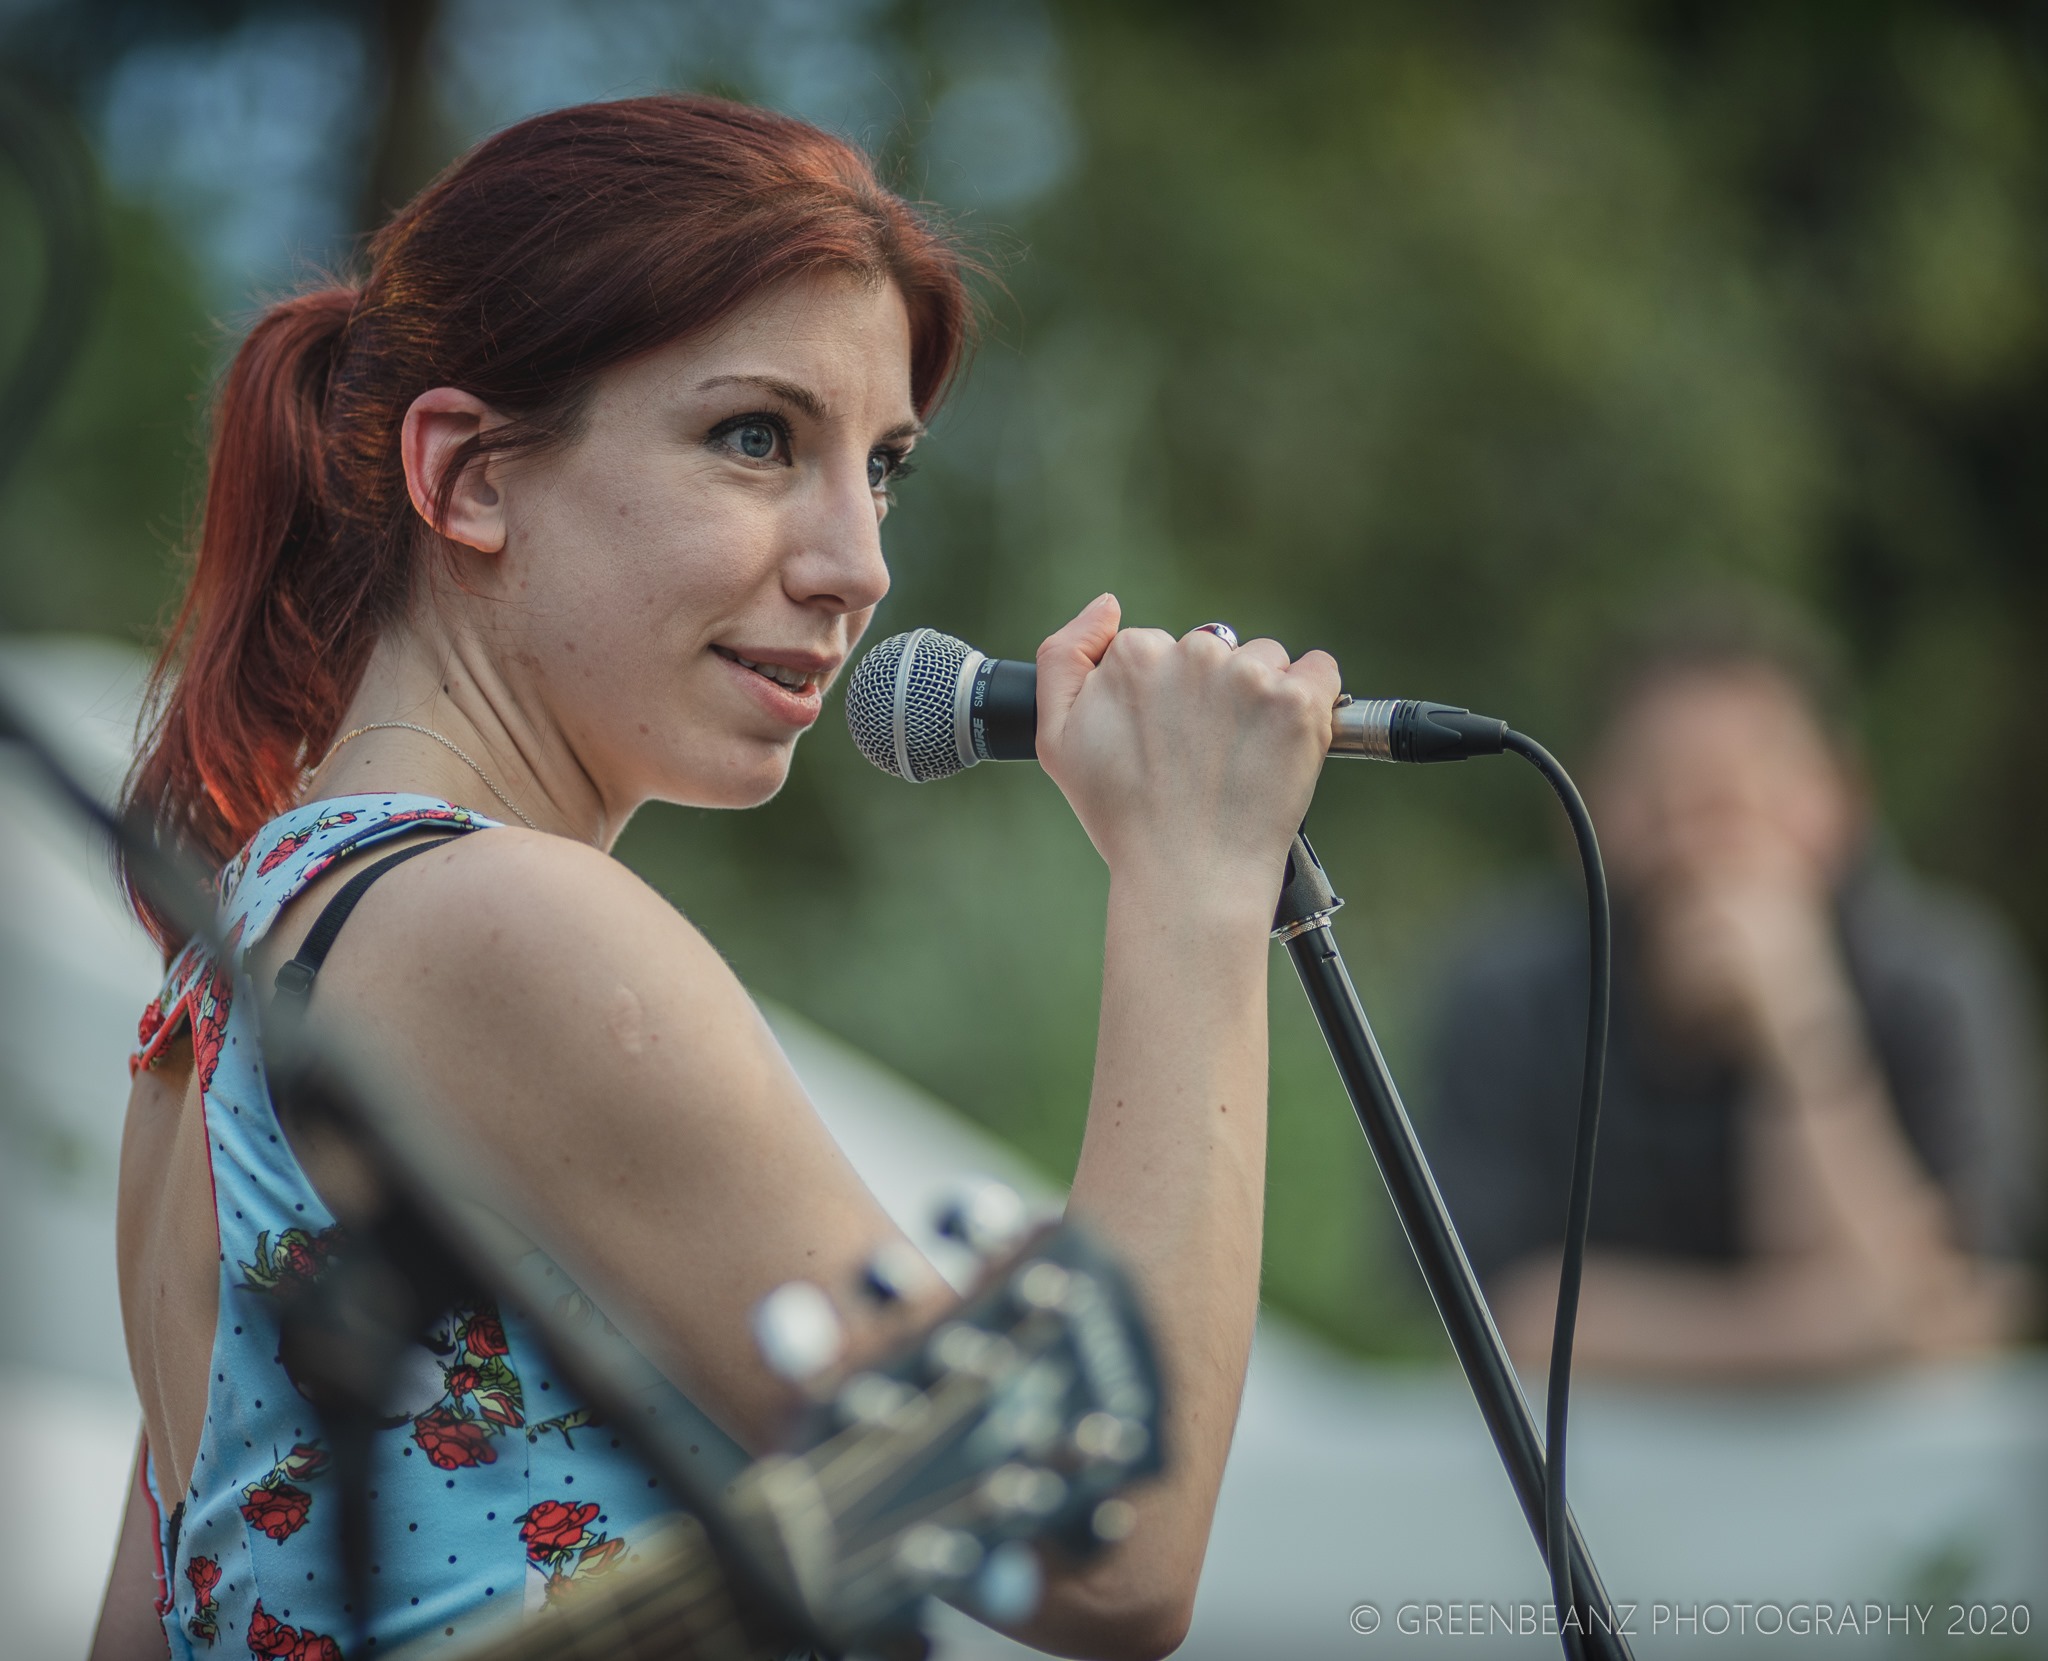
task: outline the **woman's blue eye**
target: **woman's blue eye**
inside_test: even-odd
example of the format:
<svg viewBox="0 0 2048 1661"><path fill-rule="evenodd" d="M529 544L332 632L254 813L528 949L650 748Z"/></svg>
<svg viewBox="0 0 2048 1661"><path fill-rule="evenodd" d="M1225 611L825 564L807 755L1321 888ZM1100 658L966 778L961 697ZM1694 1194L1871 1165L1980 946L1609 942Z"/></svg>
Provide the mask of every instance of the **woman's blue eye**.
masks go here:
<svg viewBox="0 0 2048 1661"><path fill-rule="evenodd" d="M909 476L915 469L902 451L881 450L871 453L868 462L868 476L871 489L881 490L891 483Z"/></svg>
<svg viewBox="0 0 2048 1661"><path fill-rule="evenodd" d="M775 453L779 436L773 428L763 423L750 423L735 429L733 435L742 454L751 459L761 460L770 459Z"/></svg>

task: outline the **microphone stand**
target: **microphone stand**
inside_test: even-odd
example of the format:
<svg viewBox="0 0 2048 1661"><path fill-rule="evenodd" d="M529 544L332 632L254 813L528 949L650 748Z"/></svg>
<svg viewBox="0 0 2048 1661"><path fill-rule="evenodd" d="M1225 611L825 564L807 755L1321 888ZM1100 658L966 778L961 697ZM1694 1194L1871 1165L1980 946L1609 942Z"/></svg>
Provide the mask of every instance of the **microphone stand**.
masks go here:
<svg viewBox="0 0 2048 1661"><path fill-rule="evenodd" d="M1272 932L1288 950L1423 1275L1540 1551L1544 1550L1544 1455L1538 1427L1335 941L1330 919L1341 904L1304 833L1295 835ZM1632 1653L1574 1519L1567 1522L1575 1611L1584 1610L1583 1654L1604 1661L1633 1661Z"/></svg>

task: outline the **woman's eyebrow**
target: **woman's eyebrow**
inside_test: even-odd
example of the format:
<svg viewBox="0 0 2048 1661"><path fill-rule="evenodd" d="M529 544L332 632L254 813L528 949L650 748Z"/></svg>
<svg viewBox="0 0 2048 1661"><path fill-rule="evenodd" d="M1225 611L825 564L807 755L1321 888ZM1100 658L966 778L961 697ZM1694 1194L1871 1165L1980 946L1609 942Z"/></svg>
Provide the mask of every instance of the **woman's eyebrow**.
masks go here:
<svg viewBox="0 0 2048 1661"><path fill-rule="evenodd" d="M733 385L755 386L767 391L794 407L807 417L821 423L829 419L823 399L808 387L773 376L754 374L730 374L712 377L699 383L697 388L700 392Z"/></svg>
<svg viewBox="0 0 2048 1661"><path fill-rule="evenodd" d="M798 410L809 419L822 423L830 418L824 401L808 387L770 375L752 374L728 374L709 378L699 383L696 390L701 392L734 385L754 386L769 392ZM882 442L899 442L921 438L926 430L923 423L913 419L898 423L882 435Z"/></svg>

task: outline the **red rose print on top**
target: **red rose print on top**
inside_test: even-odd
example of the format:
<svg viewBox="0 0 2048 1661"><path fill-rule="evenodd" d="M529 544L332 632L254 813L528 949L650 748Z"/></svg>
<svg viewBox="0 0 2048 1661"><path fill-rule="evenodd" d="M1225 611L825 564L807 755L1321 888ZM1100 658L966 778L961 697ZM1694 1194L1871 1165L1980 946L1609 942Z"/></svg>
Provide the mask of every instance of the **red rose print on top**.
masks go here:
<svg viewBox="0 0 2048 1661"><path fill-rule="evenodd" d="M240 1509L243 1516L254 1528L281 1543L303 1526L311 1506L311 1497L306 1491L288 1483L279 1482L271 1485L254 1485L245 1490L246 1498Z"/></svg>
<svg viewBox="0 0 2048 1661"><path fill-rule="evenodd" d="M140 1064L140 1056L148 1052L162 1029L166 1019L163 1011L161 994L148 1003L138 1023L138 1034L135 1059L131 1061L131 1076Z"/></svg>
<svg viewBox="0 0 2048 1661"><path fill-rule="evenodd" d="M482 1310L475 1315L461 1328L460 1337L465 1348L480 1358L503 1356L508 1353L508 1347L500 1319L494 1310Z"/></svg>
<svg viewBox="0 0 2048 1661"><path fill-rule="evenodd" d="M342 1650L333 1638L305 1629L296 1629L269 1616L259 1598L251 1615L247 1638L250 1655L270 1661L342 1661Z"/></svg>
<svg viewBox="0 0 2048 1661"><path fill-rule="evenodd" d="M332 1225L313 1234L302 1228L287 1228L273 1240L267 1230L258 1234L254 1262L241 1263L244 1288L292 1296L312 1282L332 1257L345 1248L346 1238L341 1225Z"/></svg>
<svg viewBox="0 0 2048 1661"><path fill-rule="evenodd" d="M246 1488L240 1512L251 1527L281 1544L304 1525L311 1508L312 1497L300 1484L323 1474L330 1462L327 1453L316 1443L296 1445L261 1481Z"/></svg>
<svg viewBox="0 0 2048 1661"><path fill-rule="evenodd" d="M223 943L226 955L226 963L213 965L191 992L191 1031L199 1086L202 1094L209 1088L218 1065L233 995L233 965L245 922L239 918Z"/></svg>
<svg viewBox="0 0 2048 1661"><path fill-rule="evenodd" d="M508 1430L525 1427L523 1386L507 1359L509 1347L496 1307L486 1304L451 1311L441 1332L429 1341L429 1347L443 1359L444 1395L440 1401L412 1420L412 1438L435 1466L446 1471L497 1461L494 1440Z"/></svg>
<svg viewBox="0 0 2048 1661"><path fill-rule="evenodd" d="M217 1559L200 1556L192 1558L187 1564L186 1577L193 1587L195 1595L195 1610L186 1623L191 1636L209 1645L217 1640L219 1613L213 1594L221 1579L221 1571Z"/></svg>
<svg viewBox="0 0 2048 1661"><path fill-rule="evenodd" d="M311 841L311 831L288 833L262 857L256 867L258 875L266 875Z"/></svg>
<svg viewBox="0 0 2048 1661"><path fill-rule="evenodd" d="M546 1600L551 1603L573 1592L578 1582L590 1580L613 1569L627 1552L626 1542L591 1529L602 1508L594 1502L575 1503L547 1500L532 1507L517 1520L530 1565L545 1578Z"/></svg>
<svg viewBox="0 0 2048 1661"><path fill-rule="evenodd" d="M256 867L257 875L267 875L312 841L317 833L355 823L360 815L351 811L323 815L305 830L287 833L261 858Z"/></svg>
<svg viewBox="0 0 2048 1661"><path fill-rule="evenodd" d="M443 1404L433 1408L413 1420L413 1438L436 1467L446 1470L496 1462L497 1451L491 1444L495 1429L481 1420L465 1417Z"/></svg>
<svg viewBox="0 0 2048 1661"><path fill-rule="evenodd" d="M584 1539L587 1525L598 1516L600 1508L595 1502L578 1504L551 1500L538 1503L520 1518L520 1535L527 1548L529 1557L537 1561L556 1553L578 1547Z"/></svg>

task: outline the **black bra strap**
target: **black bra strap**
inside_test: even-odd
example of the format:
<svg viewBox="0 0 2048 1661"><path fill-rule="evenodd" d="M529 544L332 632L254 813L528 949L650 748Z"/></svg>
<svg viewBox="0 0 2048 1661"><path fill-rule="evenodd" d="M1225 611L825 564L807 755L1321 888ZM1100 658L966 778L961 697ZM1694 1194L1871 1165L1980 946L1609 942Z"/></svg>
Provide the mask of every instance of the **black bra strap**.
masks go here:
<svg viewBox="0 0 2048 1661"><path fill-rule="evenodd" d="M275 979L275 997L294 999L302 1008L308 999L316 977L348 917L372 884L394 867L441 844L448 835L467 833L443 830L430 840L399 850L357 872L326 905L294 957L280 968Z"/></svg>

